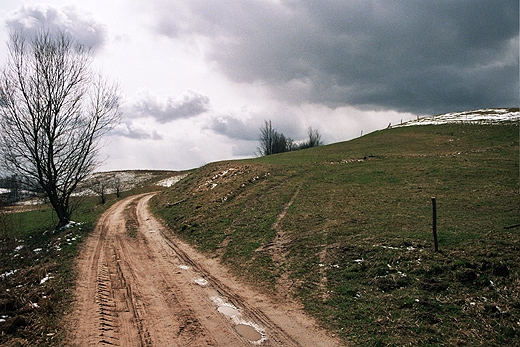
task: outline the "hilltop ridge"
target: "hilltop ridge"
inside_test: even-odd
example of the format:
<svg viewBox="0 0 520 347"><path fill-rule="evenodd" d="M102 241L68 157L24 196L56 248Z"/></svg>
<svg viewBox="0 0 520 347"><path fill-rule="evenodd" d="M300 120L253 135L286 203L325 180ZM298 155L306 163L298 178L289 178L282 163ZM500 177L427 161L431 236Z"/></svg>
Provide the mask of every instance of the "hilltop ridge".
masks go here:
<svg viewBox="0 0 520 347"><path fill-rule="evenodd" d="M454 123L467 123L490 124L494 124L506 122L513 122L520 121L520 112L519 108L490 108L488 109L482 109L458 112L453 112L437 115L419 118L394 126L395 127L421 125L436 125Z"/></svg>

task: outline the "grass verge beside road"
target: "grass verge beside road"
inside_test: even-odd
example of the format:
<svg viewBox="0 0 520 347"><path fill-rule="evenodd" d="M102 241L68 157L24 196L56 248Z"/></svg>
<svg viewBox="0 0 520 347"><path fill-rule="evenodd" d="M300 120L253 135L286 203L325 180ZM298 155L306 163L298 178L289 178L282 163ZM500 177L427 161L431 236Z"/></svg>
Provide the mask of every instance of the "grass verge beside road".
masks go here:
<svg viewBox="0 0 520 347"><path fill-rule="evenodd" d="M0 239L0 325L1 332L0 341L1 346L53 346L60 345L65 332L60 329L60 319L68 308L72 299L72 288L76 276L73 268L74 258L82 241L93 229L98 216L111 204L97 205L97 199L89 198L75 214L75 222L66 228L55 230L57 220L50 205L41 205L35 210L25 212L2 214L0 218L2 223Z"/></svg>

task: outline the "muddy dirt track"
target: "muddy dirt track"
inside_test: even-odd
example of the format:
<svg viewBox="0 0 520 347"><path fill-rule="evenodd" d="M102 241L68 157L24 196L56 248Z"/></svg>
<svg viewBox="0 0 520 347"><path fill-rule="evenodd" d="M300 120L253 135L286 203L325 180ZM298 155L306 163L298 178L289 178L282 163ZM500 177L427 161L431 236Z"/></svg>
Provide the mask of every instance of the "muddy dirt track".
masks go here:
<svg viewBox="0 0 520 347"><path fill-rule="evenodd" d="M302 314L300 307L292 303L278 303L255 292L235 279L217 262L196 252L192 248L178 240L148 212L148 201L154 194L144 194L127 198L113 205L101 218L95 231L85 243L78 261L78 277L74 310L65 320L69 334L67 345L78 346L247 346L255 345L268 346L340 346L340 343L316 327L311 319Z"/></svg>

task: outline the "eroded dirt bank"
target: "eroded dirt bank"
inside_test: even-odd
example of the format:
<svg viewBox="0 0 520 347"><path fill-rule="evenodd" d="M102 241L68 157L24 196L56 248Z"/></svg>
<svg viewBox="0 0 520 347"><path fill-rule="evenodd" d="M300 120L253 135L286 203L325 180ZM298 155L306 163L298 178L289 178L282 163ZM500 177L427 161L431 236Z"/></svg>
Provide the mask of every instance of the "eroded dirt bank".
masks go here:
<svg viewBox="0 0 520 347"><path fill-rule="evenodd" d="M78 278L74 311L65 321L69 332L68 346L248 346L252 345L275 346L340 346L340 343L316 327L311 319L305 316L297 305L276 303L252 290L235 279L216 261L203 256L173 237L148 211L148 201L154 194L144 194L127 198L112 206L101 218L95 231L86 242L78 261Z"/></svg>

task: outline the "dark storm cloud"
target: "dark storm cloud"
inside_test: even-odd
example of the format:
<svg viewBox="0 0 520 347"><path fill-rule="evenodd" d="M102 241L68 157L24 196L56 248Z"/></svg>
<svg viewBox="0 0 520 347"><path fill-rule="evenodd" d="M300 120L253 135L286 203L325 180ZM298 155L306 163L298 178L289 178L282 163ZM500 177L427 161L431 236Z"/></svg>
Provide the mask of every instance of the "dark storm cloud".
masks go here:
<svg viewBox="0 0 520 347"><path fill-rule="evenodd" d="M94 49L104 45L106 37L106 30L105 26L95 21L90 14L81 11L72 6L61 8L57 8L47 5L34 4L30 5L23 5L6 20L6 25L9 31L22 32L29 37L33 37L42 29L52 32L63 32L78 42Z"/></svg>
<svg viewBox="0 0 520 347"><path fill-rule="evenodd" d="M225 74L237 82L260 82L270 88L274 95L294 103L311 102L325 104L332 107L347 105L377 109L390 109L419 113L438 113L462 109L518 105L518 54L519 6L517 0L399 1L326 1L305 0L283 1L251 0L187 1L182 3L156 0L163 5L158 7L157 31L168 36L178 38L205 37L210 44L207 59L216 62Z"/></svg>
<svg viewBox="0 0 520 347"><path fill-rule="evenodd" d="M148 92L137 97L130 108L125 114L129 117L133 118L140 117L151 117L160 123L166 123L178 119L184 119L194 117L203 113L209 110L209 105L210 101L208 97L204 95L190 91L179 97L167 96L165 97L152 94Z"/></svg>

